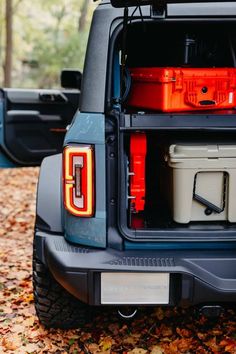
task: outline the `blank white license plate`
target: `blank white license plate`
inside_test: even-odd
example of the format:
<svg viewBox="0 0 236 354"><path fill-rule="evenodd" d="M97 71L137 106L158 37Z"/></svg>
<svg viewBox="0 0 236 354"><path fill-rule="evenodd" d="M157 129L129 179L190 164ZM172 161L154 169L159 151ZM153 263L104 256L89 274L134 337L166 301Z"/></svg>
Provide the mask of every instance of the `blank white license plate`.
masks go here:
<svg viewBox="0 0 236 354"><path fill-rule="evenodd" d="M101 304L169 304L170 273L116 273L112 273L101 273Z"/></svg>

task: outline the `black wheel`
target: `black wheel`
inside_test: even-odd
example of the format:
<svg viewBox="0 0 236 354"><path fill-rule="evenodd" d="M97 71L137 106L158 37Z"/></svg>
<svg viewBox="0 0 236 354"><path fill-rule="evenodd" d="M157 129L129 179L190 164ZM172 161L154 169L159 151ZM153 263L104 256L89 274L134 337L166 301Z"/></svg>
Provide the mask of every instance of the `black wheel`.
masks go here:
<svg viewBox="0 0 236 354"><path fill-rule="evenodd" d="M65 329L82 327L87 322L91 319L91 307L81 302L70 294L58 283L56 281L42 262L37 259L35 249L33 255L33 279L34 297L36 312L39 319L42 324L49 328L60 328Z"/></svg>

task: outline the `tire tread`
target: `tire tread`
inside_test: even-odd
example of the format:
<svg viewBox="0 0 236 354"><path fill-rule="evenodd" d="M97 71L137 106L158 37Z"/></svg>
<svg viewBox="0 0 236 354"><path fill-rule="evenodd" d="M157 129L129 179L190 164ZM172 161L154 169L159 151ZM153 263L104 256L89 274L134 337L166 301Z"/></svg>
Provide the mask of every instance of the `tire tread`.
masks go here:
<svg viewBox="0 0 236 354"><path fill-rule="evenodd" d="M33 282L35 306L37 315L41 323L48 328L57 328L68 329L82 327L90 318L90 306L80 301L70 294L55 280L46 267L36 256L36 251L34 247L33 258Z"/></svg>

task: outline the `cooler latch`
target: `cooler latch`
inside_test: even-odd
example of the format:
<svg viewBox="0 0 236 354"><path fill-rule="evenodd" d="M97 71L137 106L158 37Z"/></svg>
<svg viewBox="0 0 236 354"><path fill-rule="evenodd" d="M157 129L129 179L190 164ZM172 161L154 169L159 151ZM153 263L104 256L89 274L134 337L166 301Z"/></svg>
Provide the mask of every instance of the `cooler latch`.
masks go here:
<svg viewBox="0 0 236 354"><path fill-rule="evenodd" d="M223 177L223 188L222 205L223 206L219 207L209 201L196 193L197 179L198 174L195 175L194 183L193 198L196 201L204 206L206 206L205 214L208 216L212 214L214 212L218 214L220 214L225 210L226 202L227 181L227 174L228 173L224 172Z"/></svg>

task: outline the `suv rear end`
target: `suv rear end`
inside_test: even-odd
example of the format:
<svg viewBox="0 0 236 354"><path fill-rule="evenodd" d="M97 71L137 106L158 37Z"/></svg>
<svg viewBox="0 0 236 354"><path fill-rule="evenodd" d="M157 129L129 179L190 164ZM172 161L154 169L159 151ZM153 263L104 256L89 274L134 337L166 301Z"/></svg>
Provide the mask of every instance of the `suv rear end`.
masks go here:
<svg viewBox="0 0 236 354"><path fill-rule="evenodd" d="M227 218L211 217L217 213L212 202L209 206L200 201L203 211L210 210L209 218L185 222L177 222L173 216L173 207L176 196L174 189L175 178L171 164L171 149L192 146L211 147L235 146L235 108L178 112L158 112L154 110L129 106L130 74L134 68L170 67L213 68L234 67L236 63L234 54L236 9L235 3L187 3L115 9L105 0L96 9L91 29L85 65L80 110L76 115L65 137L63 158L59 155L48 158L42 164L38 193L34 262L34 277L36 308L40 319L47 326L62 326L67 327L82 323L94 306L121 306L158 305L188 306L196 304L216 305L235 301L236 290L235 255L236 224ZM191 44L191 39L200 42L201 55L192 55L186 63L186 43ZM234 189L229 192L227 176L225 180L224 198L235 200ZM218 159L218 154L202 156L206 160ZM114 0L115 6L121 6L121 2ZM184 198L180 195L180 210ZM224 209L229 207L223 199Z"/></svg>

